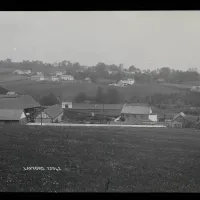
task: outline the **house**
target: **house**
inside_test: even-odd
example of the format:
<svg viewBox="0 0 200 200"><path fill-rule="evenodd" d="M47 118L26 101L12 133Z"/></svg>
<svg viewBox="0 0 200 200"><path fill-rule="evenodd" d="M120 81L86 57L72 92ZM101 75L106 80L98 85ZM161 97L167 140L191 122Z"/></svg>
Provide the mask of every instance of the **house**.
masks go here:
<svg viewBox="0 0 200 200"><path fill-rule="evenodd" d="M23 110L24 109L0 109L0 124L26 124L27 121L26 116Z"/></svg>
<svg viewBox="0 0 200 200"><path fill-rule="evenodd" d="M21 70L16 70L12 73L20 75L24 74L25 73Z"/></svg>
<svg viewBox="0 0 200 200"><path fill-rule="evenodd" d="M166 81L163 79L156 79L156 82L159 83L164 83Z"/></svg>
<svg viewBox="0 0 200 200"><path fill-rule="evenodd" d="M62 121L63 111L63 109L59 106L61 105L52 105L54 106L49 106L41 112L37 114L36 113L35 120L36 124L37 122L41 122L42 120L42 123L58 123Z"/></svg>
<svg viewBox="0 0 200 200"><path fill-rule="evenodd" d="M125 80L120 80L118 83L118 85L126 86L127 85L132 85L136 82L135 81L134 79L129 79Z"/></svg>
<svg viewBox="0 0 200 200"><path fill-rule="evenodd" d="M7 91L7 95L19 95L17 93L13 91L9 91L8 93Z"/></svg>
<svg viewBox="0 0 200 200"><path fill-rule="evenodd" d="M200 92L200 86L193 86L190 90L193 92Z"/></svg>
<svg viewBox="0 0 200 200"><path fill-rule="evenodd" d="M63 74L63 72L59 71L56 71L55 75L58 76L64 75Z"/></svg>
<svg viewBox="0 0 200 200"><path fill-rule="evenodd" d="M36 72L37 75L43 75L43 73L41 72Z"/></svg>
<svg viewBox="0 0 200 200"><path fill-rule="evenodd" d="M178 113L178 114L174 116L172 120L167 120L166 123L167 126L173 128L189 128L194 127L197 122L196 118L193 116L186 115L182 112Z"/></svg>
<svg viewBox="0 0 200 200"><path fill-rule="evenodd" d="M72 108L72 102L62 102L62 106L63 110L65 108Z"/></svg>
<svg viewBox="0 0 200 200"><path fill-rule="evenodd" d="M152 111L151 107L144 105L128 105L130 106L125 105L121 112L121 118L124 122L132 124L142 124L144 122L157 122L157 114L152 113Z"/></svg>
<svg viewBox="0 0 200 200"><path fill-rule="evenodd" d="M61 74L60 79L73 81L74 79L74 77L70 75L62 75Z"/></svg>
<svg viewBox="0 0 200 200"><path fill-rule="evenodd" d="M26 74L31 74L31 70L23 70L23 73Z"/></svg>
<svg viewBox="0 0 200 200"><path fill-rule="evenodd" d="M51 80L54 81L59 81L59 78L55 76L51 76Z"/></svg>
<svg viewBox="0 0 200 200"><path fill-rule="evenodd" d="M91 78L87 77L83 80L88 82L91 83Z"/></svg>

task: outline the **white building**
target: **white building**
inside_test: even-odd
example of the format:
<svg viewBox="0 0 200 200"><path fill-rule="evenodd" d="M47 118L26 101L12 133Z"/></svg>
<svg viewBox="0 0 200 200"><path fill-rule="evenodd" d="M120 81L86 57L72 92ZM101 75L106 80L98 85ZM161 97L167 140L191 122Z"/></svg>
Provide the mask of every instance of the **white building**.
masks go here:
<svg viewBox="0 0 200 200"><path fill-rule="evenodd" d="M65 108L72 108L72 102L62 102L62 106L63 110Z"/></svg>
<svg viewBox="0 0 200 200"><path fill-rule="evenodd" d="M55 76L52 76L51 79L53 81L59 81L59 78Z"/></svg>
<svg viewBox="0 0 200 200"><path fill-rule="evenodd" d="M8 93L7 91L7 95L19 95L17 93L13 91L9 91Z"/></svg>
<svg viewBox="0 0 200 200"><path fill-rule="evenodd" d="M123 86L128 85L132 85L136 82L135 81L134 79L129 79L127 80L120 80L118 84L119 85L125 85Z"/></svg>
<svg viewBox="0 0 200 200"><path fill-rule="evenodd" d="M57 71L56 72L56 76L60 76L63 75L63 72Z"/></svg>
<svg viewBox="0 0 200 200"><path fill-rule="evenodd" d="M31 70L23 70L24 74L31 74Z"/></svg>
<svg viewBox="0 0 200 200"><path fill-rule="evenodd" d="M21 70L16 70L12 73L17 74L23 74L25 73Z"/></svg>
<svg viewBox="0 0 200 200"><path fill-rule="evenodd" d="M193 86L191 89L192 92L200 92L200 86Z"/></svg>
<svg viewBox="0 0 200 200"><path fill-rule="evenodd" d="M74 79L74 77L70 75L61 75L60 78L64 80L68 80L73 81Z"/></svg>

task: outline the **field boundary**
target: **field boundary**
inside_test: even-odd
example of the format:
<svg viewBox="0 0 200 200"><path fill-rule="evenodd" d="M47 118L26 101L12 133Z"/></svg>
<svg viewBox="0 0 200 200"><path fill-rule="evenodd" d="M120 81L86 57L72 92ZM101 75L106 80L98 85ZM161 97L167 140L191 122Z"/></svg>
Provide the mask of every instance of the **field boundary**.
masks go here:
<svg viewBox="0 0 200 200"><path fill-rule="evenodd" d="M72 127L70 126L79 127L139 127L144 128L144 127L148 128L152 127L150 128L166 128L166 126L164 125L127 125L111 124L67 124L51 123L42 123L42 126L68 126ZM30 126L32 125L39 126L37 125L41 126L41 123L28 123L25 125L30 125Z"/></svg>

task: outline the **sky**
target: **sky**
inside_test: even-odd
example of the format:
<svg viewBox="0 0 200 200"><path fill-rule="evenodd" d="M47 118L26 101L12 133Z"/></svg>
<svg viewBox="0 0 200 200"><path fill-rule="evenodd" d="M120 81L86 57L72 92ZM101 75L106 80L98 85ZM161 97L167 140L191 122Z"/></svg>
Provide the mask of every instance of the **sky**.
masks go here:
<svg viewBox="0 0 200 200"><path fill-rule="evenodd" d="M189 68L197 68L200 72L200 11L76 11L32 12L28 11L22 12L4 12L0 11L0 60L10 58L14 61L31 60L39 60L51 63L65 60L91 66L95 65L99 62L103 62L107 64L123 64L125 68L133 65L141 69L154 69L164 67L185 70Z"/></svg>

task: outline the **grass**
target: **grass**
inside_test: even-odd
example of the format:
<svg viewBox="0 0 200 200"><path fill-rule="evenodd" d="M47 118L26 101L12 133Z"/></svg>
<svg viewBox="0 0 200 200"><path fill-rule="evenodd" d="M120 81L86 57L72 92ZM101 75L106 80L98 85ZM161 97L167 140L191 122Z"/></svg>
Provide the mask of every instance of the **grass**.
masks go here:
<svg viewBox="0 0 200 200"><path fill-rule="evenodd" d="M104 128L56 127L1 126L0 137L0 191L19 192L28 192L32 191L41 192L84 192L88 191L97 192L195 192L200 192L200 175L199 171L200 159L200 135L198 131L182 129L167 129L121 128ZM61 171L24 171L23 167L35 167L33 166L48 167L60 167Z"/></svg>
<svg viewBox="0 0 200 200"><path fill-rule="evenodd" d="M57 96L60 96L61 94L64 99L70 96L70 97L74 97L80 92L84 92L88 95L91 96L95 96L97 91L98 86L100 86L105 90L110 86L103 84L85 83L67 83L43 82L39 82L28 80L24 80L20 81L15 81L11 82L1 83L1 86L7 89L18 92L19 93L26 93L30 95L37 95L44 94L53 93ZM167 94L175 92L179 92L181 91L177 88L171 88L158 84L135 84L135 85L127 87L119 88L121 87L115 87L120 93L120 94L124 99L128 99L133 96L143 97L157 93Z"/></svg>

